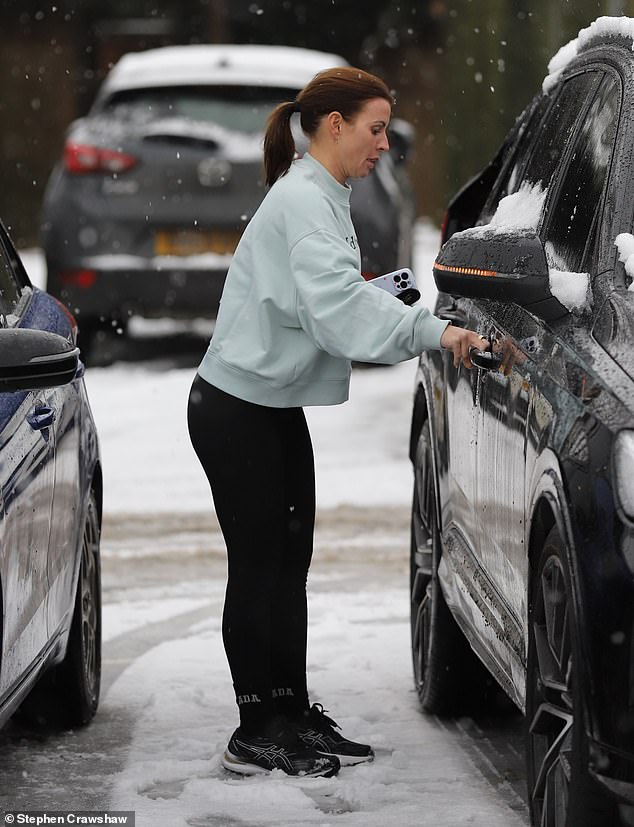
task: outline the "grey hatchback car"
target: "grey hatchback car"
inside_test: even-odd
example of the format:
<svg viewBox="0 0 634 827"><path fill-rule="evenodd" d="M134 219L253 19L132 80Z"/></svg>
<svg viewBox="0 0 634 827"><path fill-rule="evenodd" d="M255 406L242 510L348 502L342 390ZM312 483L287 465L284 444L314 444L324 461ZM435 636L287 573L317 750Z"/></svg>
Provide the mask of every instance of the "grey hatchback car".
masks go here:
<svg viewBox="0 0 634 827"><path fill-rule="evenodd" d="M337 55L290 47L205 45L168 47L125 55L108 75L89 114L70 126L62 160L52 172L44 198L41 231L48 272L47 289L64 302L78 318L84 343L99 326L115 321L124 327L130 316L190 318L215 316L226 272L240 235L264 195L262 140L267 116L279 101L291 99L320 70L346 63ZM411 126L395 119L391 126L391 147L373 176L354 183L351 207L362 255L362 268L367 278L410 264L415 203L404 162L411 140ZM298 151L302 151L302 136L296 123Z"/></svg>

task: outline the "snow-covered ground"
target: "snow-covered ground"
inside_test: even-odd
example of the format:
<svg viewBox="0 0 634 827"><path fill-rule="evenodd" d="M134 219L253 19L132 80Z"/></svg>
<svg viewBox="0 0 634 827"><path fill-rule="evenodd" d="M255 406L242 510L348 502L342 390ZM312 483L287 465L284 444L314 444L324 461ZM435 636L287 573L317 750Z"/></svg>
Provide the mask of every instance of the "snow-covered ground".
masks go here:
<svg viewBox="0 0 634 827"><path fill-rule="evenodd" d="M115 726L122 717L131 722L124 759L116 771L95 778L103 808L136 811L136 827L300 825L383 827L448 827L463 823L480 827L511 827L527 823L523 803L502 777L488 771L486 756L463 748L453 729L420 714L411 678L407 577L408 534L407 513L411 495L411 471L407 458L407 445L415 361L394 368L355 369L348 404L307 410L315 449L319 512L315 564L310 579L309 687L313 701L321 701L350 736L369 740L377 750L374 763L345 769L334 779L292 779L280 773L244 779L225 772L219 758L236 721L232 689L221 641L222 576L201 579L194 562L205 547L220 561L223 545L209 516L212 500L188 440L184 415L193 369L159 369L139 363L89 369L85 378L101 439L105 486L104 580L107 584L104 612L105 666L114 676L102 700L99 718ZM127 636L168 618L176 631L125 666L117 667L113 647ZM425 303L432 304L435 292L429 274L439 238L436 231L422 223L417 232L416 270ZM167 561L177 575L145 589L137 571L158 569ZM30 250L24 257L35 282L42 284L41 256ZM365 528L346 534L343 523L352 514ZM89 750L96 754L105 749L96 736ZM162 525L172 525L171 533L161 540ZM29 774L35 790L38 770L38 764ZM71 794L60 786L60 803ZM194 611L209 606L202 618ZM188 612L200 619L186 622Z"/></svg>

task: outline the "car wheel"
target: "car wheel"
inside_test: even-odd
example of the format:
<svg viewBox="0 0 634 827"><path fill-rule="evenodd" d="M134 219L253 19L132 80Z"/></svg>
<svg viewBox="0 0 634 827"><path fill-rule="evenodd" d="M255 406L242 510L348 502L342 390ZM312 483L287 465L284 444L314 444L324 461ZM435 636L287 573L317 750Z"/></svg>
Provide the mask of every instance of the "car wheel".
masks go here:
<svg viewBox="0 0 634 827"><path fill-rule="evenodd" d="M31 722L40 725L69 727L86 725L94 716L98 706L101 672L101 592L99 544L100 540L99 518L95 496L91 493L88 504L83 533L80 566L72 621L66 654L62 662L43 675L22 708L22 713Z"/></svg>
<svg viewBox="0 0 634 827"><path fill-rule="evenodd" d="M491 681L458 626L445 601L438 578L437 571L441 555L441 543L437 517L437 497L432 458L432 446L429 425L427 420L423 425L417 448L411 528L410 571L410 590L411 644L415 685L422 708L427 712L440 715L454 715L473 711L481 705Z"/></svg>
<svg viewBox="0 0 634 827"><path fill-rule="evenodd" d="M83 725L89 722L96 712L99 697L101 670L101 587L99 546L100 542L99 516L95 499L92 492L88 504L82 544L82 552L73 618L66 657L60 666L59 685L68 698L68 716L71 724Z"/></svg>
<svg viewBox="0 0 634 827"><path fill-rule="evenodd" d="M600 793L588 770L588 746L585 734L585 714L580 667L581 660L579 626L572 593L570 572L565 546L556 527L549 533L532 579L529 610L529 639L526 711L527 741L527 777L531 823L539 827L591 827L595 825L615 823L611 805Z"/></svg>

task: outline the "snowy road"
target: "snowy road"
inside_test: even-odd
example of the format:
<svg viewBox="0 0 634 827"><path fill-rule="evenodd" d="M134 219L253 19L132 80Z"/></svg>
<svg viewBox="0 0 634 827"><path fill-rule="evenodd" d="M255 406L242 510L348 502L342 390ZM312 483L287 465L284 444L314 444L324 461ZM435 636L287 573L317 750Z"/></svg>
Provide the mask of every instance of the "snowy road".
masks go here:
<svg viewBox="0 0 634 827"><path fill-rule="evenodd" d="M459 824L493 827L526 825L520 715L508 712L496 718L447 722L421 715L412 683L409 644L408 567L410 472L406 455L414 364L354 371L351 401L345 406L307 411L317 458L318 516L315 559L310 578L309 690L313 701L321 701L350 736L369 740L376 748L375 763L345 769L334 779L290 779L282 774L241 780L222 769L218 759L236 722L230 680L221 643L220 622L225 566L223 548L206 485L187 440L184 416L187 393L197 353L118 363L87 371L87 384L101 438L106 491L103 544L104 634L104 682L97 720L85 731L43 737L12 723L2 735L3 773L0 809L61 810L66 808L135 810L137 827L215 827L311 824L374 827L453 827ZM419 244L419 269L425 266Z"/></svg>
<svg viewBox="0 0 634 827"><path fill-rule="evenodd" d="M141 827L192 825L365 825L405 825L507 827L526 824L522 782L520 719L513 714L486 721L443 722L420 715L412 685L408 640L406 508L394 506L381 512L358 506L341 506L320 512L315 561L310 580L311 630L309 649L310 689L314 700L322 701L353 736L370 739L378 755L373 765L344 769L336 779L297 781L285 777L241 780L219 767L219 755L235 722L231 688L220 639L220 617L225 563L220 535L210 516L162 514L150 522L146 516L111 519L104 534L104 688L99 716L88 730L43 738L13 724L3 737L3 787L0 809L133 809Z"/></svg>

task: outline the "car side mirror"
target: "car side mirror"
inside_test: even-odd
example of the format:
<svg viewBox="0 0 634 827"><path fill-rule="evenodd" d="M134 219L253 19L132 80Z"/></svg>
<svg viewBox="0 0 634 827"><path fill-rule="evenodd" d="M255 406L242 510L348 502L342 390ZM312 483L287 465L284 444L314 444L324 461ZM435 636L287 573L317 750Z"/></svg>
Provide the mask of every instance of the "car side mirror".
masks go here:
<svg viewBox="0 0 634 827"><path fill-rule="evenodd" d="M399 118L395 118L390 122L388 138L390 145L390 154L395 164L399 165L406 163L409 159L414 145L415 133L414 127L408 122Z"/></svg>
<svg viewBox="0 0 634 827"><path fill-rule="evenodd" d="M537 316L547 321L562 317L569 312L551 292L549 270L544 247L540 238L533 232L516 233L502 232L491 233L490 228L474 228L455 234L443 245L434 264L433 271L438 290L452 295L516 303Z"/></svg>
<svg viewBox="0 0 634 827"><path fill-rule="evenodd" d="M62 336L48 331L18 328L0 328L0 392L41 389L67 384L75 378L79 364L79 349Z"/></svg>

